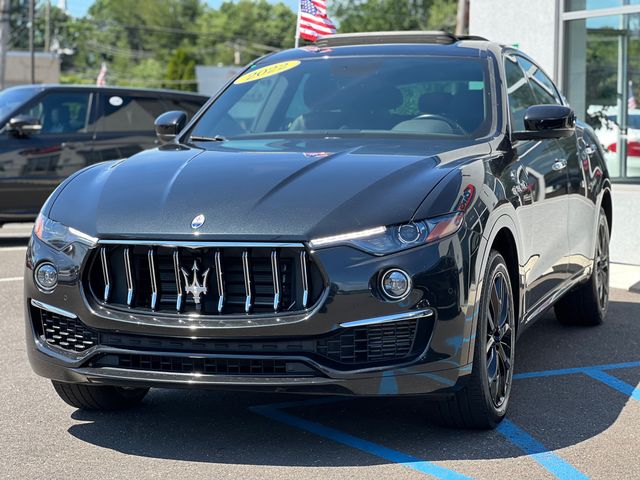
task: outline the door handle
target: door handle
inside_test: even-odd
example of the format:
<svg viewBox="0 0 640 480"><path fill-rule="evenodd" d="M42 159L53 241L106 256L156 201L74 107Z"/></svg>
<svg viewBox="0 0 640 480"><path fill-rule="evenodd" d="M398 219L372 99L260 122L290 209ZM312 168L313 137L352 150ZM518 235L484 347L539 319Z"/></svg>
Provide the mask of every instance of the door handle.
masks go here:
<svg viewBox="0 0 640 480"><path fill-rule="evenodd" d="M567 167L567 161L565 160L555 160L557 161L553 163L552 168L555 171L559 171Z"/></svg>

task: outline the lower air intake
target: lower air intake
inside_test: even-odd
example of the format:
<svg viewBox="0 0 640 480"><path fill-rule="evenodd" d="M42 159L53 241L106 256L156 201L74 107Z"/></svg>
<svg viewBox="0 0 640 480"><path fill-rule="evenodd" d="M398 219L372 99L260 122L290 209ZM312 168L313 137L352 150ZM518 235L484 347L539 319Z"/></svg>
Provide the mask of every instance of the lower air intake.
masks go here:
<svg viewBox="0 0 640 480"><path fill-rule="evenodd" d="M39 314L42 325L42 334L47 344L52 345L67 350L77 352L82 352L98 344L98 334L87 328L77 319L68 318L45 310L35 309Z"/></svg>
<svg viewBox="0 0 640 480"><path fill-rule="evenodd" d="M311 374L313 370L300 362L281 360L237 358L198 358L181 356L130 354L107 354L90 363L92 367L107 367L159 372L218 375L273 376Z"/></svg>

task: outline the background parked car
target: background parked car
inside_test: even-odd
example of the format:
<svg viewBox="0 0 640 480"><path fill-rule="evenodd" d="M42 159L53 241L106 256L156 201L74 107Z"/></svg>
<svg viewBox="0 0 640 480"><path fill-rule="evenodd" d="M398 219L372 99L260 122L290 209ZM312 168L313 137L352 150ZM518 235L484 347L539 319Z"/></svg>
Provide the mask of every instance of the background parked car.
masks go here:
<svg viewBox="0 0 640 480"><path fill-rule="evenodd" d="M92 163L128 157L140 151L157 145L153 124L155 117L168 110L183 110L190 117L205 103L208 97L176 91L82 86L38 85L17 87L0 92L0 225L9 221L26 221L34 219L45 200L60 182L74 172Z"/></svg>

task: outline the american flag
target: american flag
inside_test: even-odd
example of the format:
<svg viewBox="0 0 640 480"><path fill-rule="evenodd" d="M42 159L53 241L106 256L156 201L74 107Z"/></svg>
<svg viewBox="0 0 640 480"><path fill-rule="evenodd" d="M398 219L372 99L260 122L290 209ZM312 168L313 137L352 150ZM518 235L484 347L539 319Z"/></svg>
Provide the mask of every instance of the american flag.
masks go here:
<svg viewBox="0 0 640 480"><path fill-rule="evenodd" d="M299 37L307 40L314 41L321 35L335 34L336 30L335 26L327 16L327 7L326 0L300 0L298 19L298 33Z"/></svg>
<svg viewBox="0 0 640 480"><path fill-rule="evenodd" d="M107 66L105 62L103 62L100 70L96 80L96 85L99 86L105 86L106 84Z"/></svg>
<svg viewBox="0 0 640 480"><path fill-rule="evenodd" d="M637 103L634 94L633 89L633 85L632 81L629 81L628 102L628 108L629 110L633 109L637 109Z"/></svg>

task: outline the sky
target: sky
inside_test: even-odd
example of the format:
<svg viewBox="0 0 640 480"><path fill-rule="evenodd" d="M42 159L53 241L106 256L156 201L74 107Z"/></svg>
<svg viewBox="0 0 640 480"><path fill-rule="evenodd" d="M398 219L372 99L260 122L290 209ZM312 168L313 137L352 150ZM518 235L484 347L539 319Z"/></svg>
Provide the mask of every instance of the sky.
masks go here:
<svg viewBox="0 0 640 480"><path fill-rule="evenodd" d="M77 17L84 16L93 2L92 0L66 0L66 5L67 9L72 15ZM298 0L267 0L271 3L277 3L281 1L290 7L294 12L297 8ZM208 4L216 8L224 1L222 0L206 0ZM65 0L60 0L59 3L61 3Z"/></svg>

